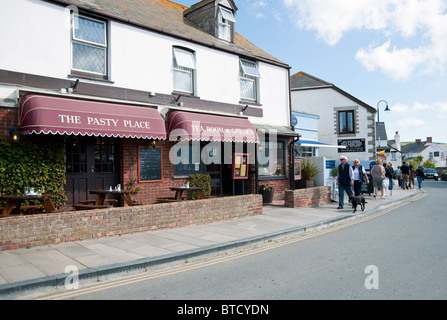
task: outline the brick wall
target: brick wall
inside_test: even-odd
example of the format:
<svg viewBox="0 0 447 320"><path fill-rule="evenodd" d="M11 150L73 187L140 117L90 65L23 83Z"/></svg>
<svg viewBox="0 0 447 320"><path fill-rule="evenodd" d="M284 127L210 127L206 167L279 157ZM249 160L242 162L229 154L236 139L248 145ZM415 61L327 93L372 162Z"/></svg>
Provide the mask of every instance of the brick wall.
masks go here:
<svg viewBox="0 0 447 320"><path fill-rule="evenodd" d="M304 188L306 189L289 190L285 191L285 206L294 208L303 207L317 207L326 204L331 203L331 187L327 187L323 186L324 187Z"/></svg>
<svg viewBox="0 0 447 320"><path fill-rule="evenodd" d="M5 138L9 138L10 137L9 128L12 127L18 127L18 109L14 108L0 107L0 138L5 137Z"/></svg>
<svg viewBox="0 0 447 320"><path fill-rule="evenodd" d="M63 213L43 214L0 218L0 251L74 241L106 237L159 229L174 228L196 225L242 217L262 214L262 195L245 195L240 196L171 203L155 204L141 206L123 207L99 210L78 211Z"/></svg>

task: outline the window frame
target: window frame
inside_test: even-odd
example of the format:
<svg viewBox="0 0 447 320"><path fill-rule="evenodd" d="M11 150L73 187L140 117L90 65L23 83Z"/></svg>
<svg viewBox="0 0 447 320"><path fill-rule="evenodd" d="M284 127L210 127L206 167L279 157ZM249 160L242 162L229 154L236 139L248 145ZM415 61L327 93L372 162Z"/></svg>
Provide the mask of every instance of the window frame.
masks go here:
<svg viewBox="0 0 447 320"><path fill-rule="evenodd" d="M271 174L273 175L266 175L262 174L261 169L270 165L267 163L262 166L259 162L257 163L259 180L281 180L286 178L288 174L287 171L287 141L279 138L276 142L276 152L279 152L280 148L277 147L280 143L282 146L282 152L281 156L283 161L280 163L277 158L276 169L275 173L278 169L278 165L283 165L283 174L279 175ZM258 144L257 148L257 152L265 152L267 155L267 151L261 151L260 148L267 149L269 155L270 149L270 141L265 141Z"/></svg>
<svg viewBox="0 0 447 320"><path fill-rule="evenodd" d="M337 114L338 134L354 134L356 133L355 120L355 110L339 110ZM342 131L342 124L341 117L343 113L344 115L344 119L346 126L346 130ZM349 115L352 115L351 120L350 122L349 120ZM350 130L350 129L350 124L352 128L352 130Z"/></svg>
<svg viewBox="0 0 447 320"><path fill-rule="evenodd" d="M240 93L240 97L241 101L248 101L254 103L259 102L259 80L261 76L257 62L248 59L240 58L239 61L239 71ZM243 95L242 84L252 82L254 97L248 97ZM245 61L246 62L254 65L251 70L249 70L250 66L243 65Z"/></svg>
<svg viewBox="0 0 447 320"><path fill-rule="evenodd" d="M178 47L174 46L172 52L173 74L173 91L176 92L187 93L185 94L195 95L196 89L196 79L197 63L194 51L186 48ZM185 90L176 84L176 74L186 74L190 75L190 81L191 91ZM177 61L180 56L177 56L176 53L181 54L188 54L192 59L193 66L189 65L190 66L183 66Z"/></svg>
<svg viewBox="0 0 447 320"><path fill-rule="evenodd" d="M109 32L108 27L108 21L99 19L86 14L73 12L71 14L71 28L70 32L71 60L70 65L72 74L77 75L85 76L90 78L106 80L108 79L109 69L109 45L108 36ZM80 69L75 67L75 63L74 48L76 44L91 48L103 50L104 73L97 72L89 70ZM104 28L104 43L100 43L87 40L81 39L76 36L76 19L78 19L80 18L96 22L102 24Z"/></svg>
<svg viewBox="0 0 447 320"><path fill-rule="evenodd" d="M217 28L218 38L229 42L232 42L234 38L234 26L236 22L233 11L229 9L225 8L221 6L218 6L217 19ZM221 28L225 30L227 32L221 32ZM228 37L224 36L228 33ZM231 18L229 19L226 18Z"/></svg>

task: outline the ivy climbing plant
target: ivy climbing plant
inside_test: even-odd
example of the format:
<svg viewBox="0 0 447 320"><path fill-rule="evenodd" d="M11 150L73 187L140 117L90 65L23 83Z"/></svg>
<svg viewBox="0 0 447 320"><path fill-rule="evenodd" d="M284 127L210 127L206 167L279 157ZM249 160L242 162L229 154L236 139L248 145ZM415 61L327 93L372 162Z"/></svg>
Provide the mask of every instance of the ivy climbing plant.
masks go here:
<svg viewBox="0 0 447 320"><path fill-rule="evenodd" d="M63 186L66 182L64 168L65 163L64 156L64 147L63 138L58 136L41 136L32 143L28 142L11 143L5 139L0 139L0 195L13 194L22 194L28 188L34 188L35 191L39 190L43 190L48 194L52 195L52 200L55 206L60 206L67 200Z"/></svg>

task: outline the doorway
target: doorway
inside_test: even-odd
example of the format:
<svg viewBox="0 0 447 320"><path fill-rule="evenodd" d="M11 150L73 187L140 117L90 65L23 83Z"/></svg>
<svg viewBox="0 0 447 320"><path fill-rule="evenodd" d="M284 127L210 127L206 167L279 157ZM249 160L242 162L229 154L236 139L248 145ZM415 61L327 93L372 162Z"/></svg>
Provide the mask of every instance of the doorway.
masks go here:
<svg viewBox="0 0 447 320"><path fill-rule="evenodd" d="M119 143L117 139L105 137L91 137L67 136L65 139L65 159L66 181L65 189L67 198L67 204L71 205L83 200L94 200L95 196L89 194L89 190L98 189L108 189L110 186L115 187L120 181Z"/></svg>

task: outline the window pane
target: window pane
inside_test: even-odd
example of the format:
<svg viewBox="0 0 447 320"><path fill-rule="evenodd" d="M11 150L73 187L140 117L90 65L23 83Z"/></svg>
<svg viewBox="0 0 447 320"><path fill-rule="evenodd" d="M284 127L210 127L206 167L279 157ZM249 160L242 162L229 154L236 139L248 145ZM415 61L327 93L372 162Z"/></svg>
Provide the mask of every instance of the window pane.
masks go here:
<svg viewBox="0 0 447 320"><path fill-rule="evenodd" d="M246 75L254 77L260 77L260 74L257 66L256 63L250 61L244 60L242 60L240 61L243 72Z"/></svg>
<svg viewBox="0 0 447 320"><path fill-rule="evenodd" d="M102 22L92 20L82 17L74 17L74 24L75 27L74 32L74 38L77 40L92 42L97 44L106 45L105 36L105 24Z"/></svg>
<svg viewBox="0 0 447 320"><path fill-rule="evenodd" d="M221 14L223 19L227 20L234 23L236 22L233 12L227 9L220 7L219 6L220 12Z"/></svg>
<svg viewBox="0 0 447 320"><path fill-rule="evenodd" d="M354 132L353 114L352 112L347 112L347 121L348 129L347 127L348 132Z"/></svg>
<svg viewBox="0 0 447 320"><path fill-rule="evenodd" d="M285 175L285 162L284 151L285 143L282 141L278 141L276 144L267 142L263 145L260 144L258 147L258 152L263 152L265 157L269 157L272 152L276 157L275 164L270 169L269 162L263 164L259 164L258 169L260 176L267 177L276 177Z"/></svg>
<svg viewBox="0 0 447 320"><path fill-rule="evenodd" d="M192 93L193 89L192 84L192 73L190 72L185 71L181 70L174 70L174 90L177 90Z"/></svg>
<svg viewBox="0 0 447 320"><path fill-rule="evenodd" d="M256 99L255 94L255 81L253 80L241 78L240 81L241 97L243 98L255 100Z"/></svg>
<svg viewBox="0 0 447 320"><path fill-rule="evenodd" d="M339 112L339 132L341 133L345 133L347 130L346 117L346 113L344 112Z"/></svg>
<svg viewBox="0 0 447 320"><path fill-rule="evenodd" d="M183 67L191 69L196 69L196 65L194 57L192 53L176 49L174 49L174 57L176 61L177 66Z"/></svg>
<svg viewBox="0 0 447 320"><path fill-rule="evenodd" d="M231 26L230 26L226 24L219 23L218 27L219 29L219 38L223 39L224 40L231 41Z"/></svg>
<svg viewBox="0 0 447 320"><path fill-rule="evenodd" d="M74 69L87 71L101 74L105 74L106 72L105 53L105 49L90 46L76 43L73 43L73 67Z"/></svg>

